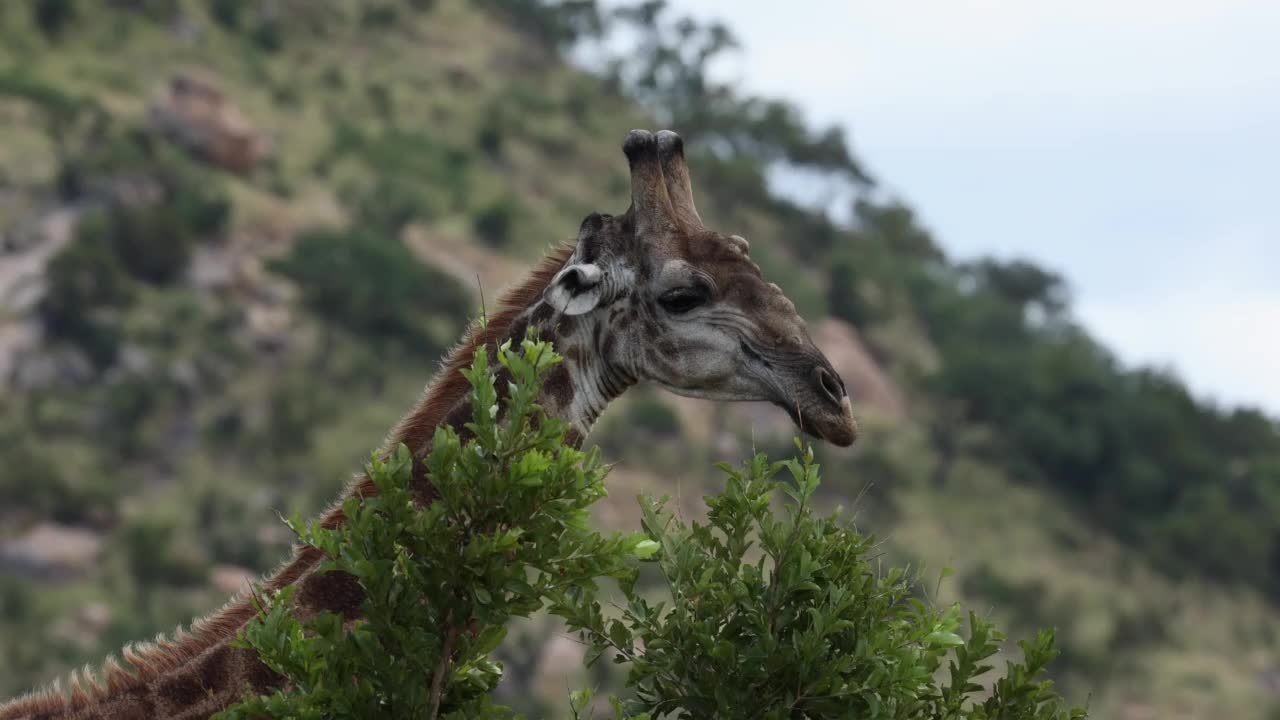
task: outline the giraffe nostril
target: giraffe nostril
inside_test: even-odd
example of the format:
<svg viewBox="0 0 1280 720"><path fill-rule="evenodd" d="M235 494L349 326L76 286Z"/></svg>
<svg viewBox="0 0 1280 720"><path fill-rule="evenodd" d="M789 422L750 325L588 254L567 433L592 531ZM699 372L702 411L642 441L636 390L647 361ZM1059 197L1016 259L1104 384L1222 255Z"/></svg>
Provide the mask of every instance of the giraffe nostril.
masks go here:
<svg viewBox="0 0 1280 720"><path fill-rule="evenodd" d="M820 366L815 371L817 383L826 397L836 404L840 404L844 399L846 394L842 383L835 374Z"/></svg>

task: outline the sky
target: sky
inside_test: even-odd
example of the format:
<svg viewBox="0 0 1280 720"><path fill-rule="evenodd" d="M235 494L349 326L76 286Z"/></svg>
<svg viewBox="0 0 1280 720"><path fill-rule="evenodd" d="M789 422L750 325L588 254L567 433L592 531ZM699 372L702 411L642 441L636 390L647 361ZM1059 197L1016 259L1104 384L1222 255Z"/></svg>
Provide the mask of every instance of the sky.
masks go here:
<svg viewBox="0 0 1280 720"><path fill-rule="evenodd" d="M1280 417L1280 131L1280 3L1273 0L844 0L671 0L676 11L728 23L744 47L717 70L750 92L793 100L816 125L841 124L859 157L886 189L911 204L951 256L962 259L984 254L1028 258L1065 275L1072 286L1076 316L1127 363L1169 367L1205 400L1261 407Z"/></svg>

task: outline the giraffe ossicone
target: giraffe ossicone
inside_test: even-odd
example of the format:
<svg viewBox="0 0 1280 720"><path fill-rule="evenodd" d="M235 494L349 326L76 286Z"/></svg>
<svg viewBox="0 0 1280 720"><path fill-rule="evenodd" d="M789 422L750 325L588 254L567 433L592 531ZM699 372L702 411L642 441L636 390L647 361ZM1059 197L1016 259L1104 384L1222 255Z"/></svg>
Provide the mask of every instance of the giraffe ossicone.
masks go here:
<svg viewBox="0 0 1280 720"><path fill-rule="evenodd" d="M387 437L384 453L404 443L418 458L428 453L436 427L447 423L462 432L470 418L469 385L460 372L483 347L491 356L506 339L518 343L532 327L565 358L545 376L540 401L546 412L569 421L572 442L581 442L607 404L637 382L651 382L680 395L720 400L766 400L784 409L802 431L843 447L854 442L858 430L842 380L807 334L804 322L780 288L765 281L743 238L706 229L695 207L683 143L675 132L632 130L623 144L631 175L631 206L621 215L590 214L582 223L576 242L551 250L523 281L506 292L484 323L476 323L453 351L421 400ZM122 664L110 659L99 673L73 675L65 690L60 684L0 706L0 720L120 720L147 717L204 720L250 692L263 693L283 681L247 650L229 644L257 610L247 592L171 638L124 648ZM269 592L296 584L293 611L303 618L328 609L356 618L364 593L349 575L316 572L324 557L315 547L299 546L288 561L262 582ZM329 528L344 522L341 502L354 494L364 498L377 492L368 478L358 477L321 519ZM428 503L433 493L423 464L415 466L415 491Z"/></svg>

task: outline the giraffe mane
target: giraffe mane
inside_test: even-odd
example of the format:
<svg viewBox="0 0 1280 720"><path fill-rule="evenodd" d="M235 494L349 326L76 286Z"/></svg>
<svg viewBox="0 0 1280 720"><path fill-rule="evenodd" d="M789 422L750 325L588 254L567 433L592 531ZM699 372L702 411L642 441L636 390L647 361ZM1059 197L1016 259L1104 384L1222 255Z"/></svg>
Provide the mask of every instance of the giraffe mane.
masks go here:
<svg viewBox="0 0 1280 720"><path fill-rule="evenodd" d="M96 673L89 664L71 673L64 683L60 677L45 687L0 704L0 720L79 711L101 700L141 687L189 662L239 630L257 613L260 605L255 589L246 587L215 612L193 621L187 630L180 626L167 638L162 632L152 642L130 642L121 649L120 658L108 657ZM401 419L384 444L384 452L403 443L415 449L430 441L436 427L471 387L460 371L470 365L476 349L505 339L511 326L524 310L536 301L576 248L572 241L553 246L522 280L505 291L483 322L473 322L463 339L449 352L415 408ZM311 546L296 546L292 556L268 575L263 587L272 592L291 585L320 560L323 553ZM377 492L370 480L360 473L341 496L321 516L322 526L333 527L343 522L342 501L353 494L364 497Z"/></svg>
<svg viewBox="0 0 1280 720"><path fill-rule="evenodd" d="M445 416L471 388L461 371L470 365L478 348L506 339L511 326L524 310L538 300L556 273L561 269L576 247L575 243L567 242L551 248L536 266L526 274L522 281L510 287L502 294L493 310L486 313L485 322L475 321L464 337L448 354L439 372L414 410L405 416L387 439L383 451L392 450L402 442L412 449L423 447L432 437L436 427L443 421Z"/></svg>

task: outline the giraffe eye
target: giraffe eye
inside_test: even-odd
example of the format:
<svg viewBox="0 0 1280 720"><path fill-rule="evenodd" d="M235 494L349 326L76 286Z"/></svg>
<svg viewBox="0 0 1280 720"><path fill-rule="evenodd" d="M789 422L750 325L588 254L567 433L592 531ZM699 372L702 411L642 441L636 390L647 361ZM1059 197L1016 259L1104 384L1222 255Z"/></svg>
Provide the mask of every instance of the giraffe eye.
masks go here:
<svg viewBox="0 0 1280 720"><path fill-rule="evenodd" d="M710 291L704 286L696 286L677 288L669 291L660 296L658 302L667 312L674 314L684 314L706 303L710 297Z"/></svg>

